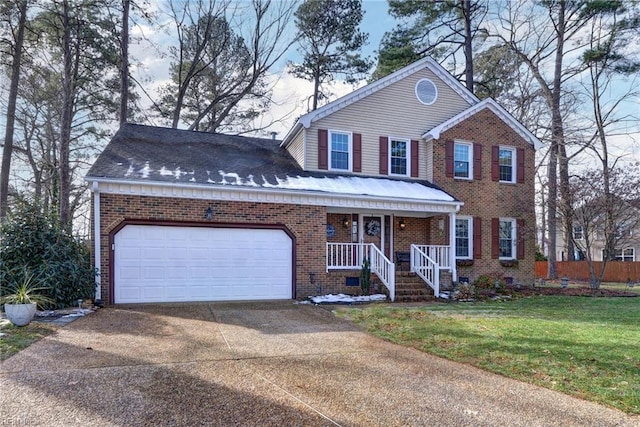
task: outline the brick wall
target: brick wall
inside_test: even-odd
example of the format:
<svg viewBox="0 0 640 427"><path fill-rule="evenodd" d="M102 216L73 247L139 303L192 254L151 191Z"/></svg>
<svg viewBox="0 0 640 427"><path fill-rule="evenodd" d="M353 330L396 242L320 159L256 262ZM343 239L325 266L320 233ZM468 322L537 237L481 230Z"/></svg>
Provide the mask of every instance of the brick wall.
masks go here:
<svg viewBox="0 0 640 427"><path fill-rule="evenodd" d="M534 179L535 155L534 148L493 113L489 110L484 110L443 133L439 140L434 140L434 182L464 203L459 215L482 217L482 258L474 260L473 267L459 267L458 276L468 276L472 280L481 274L490 274L514 278L514 283L532 284L534 277L535 229L534 199L535 195ZM525 220L525 230L518 230L518 238L523 238L525 242L525 258L519 261L517 267L502 267L497 259L492 259L491 246L491 218L510 217ZM446 177L445 168L445 140L464 140L482 144L482 180L458 180ZM491 180L491 147L495 145L505 145L525 149L525 183L521 184L500 183ZM439 232L432 226L432 232Z"/></svg>
<svg viewBox="0 0 640 427"><path fill-rule="evenodd" d="M410 244L430 244L429 227L430 219L421 218L401 217L399 216L394 219L394 251L401 251L406 252L410 250ZM404 230L399 228L399 222L402 218L405 224Z"/></svg>
<svg viewBox="0 0 640 427"><path fill-rule="evenodd" d="M326 208L317 206L304 206L288 204L275 204L199 200L106 194L101 194L101 275L102 297L104 302L110 302L109 285L109 233L125 220L137 220L199 222L214 225L218 223L284 225L292 232L296 239L296 293L298 298L314 294L316 289L310 282L310 272L319 276L325 274L326 240L326 229L325 224ZM214 219L210 221L203 219L205 211L210 204L214 213Z"/></svg>

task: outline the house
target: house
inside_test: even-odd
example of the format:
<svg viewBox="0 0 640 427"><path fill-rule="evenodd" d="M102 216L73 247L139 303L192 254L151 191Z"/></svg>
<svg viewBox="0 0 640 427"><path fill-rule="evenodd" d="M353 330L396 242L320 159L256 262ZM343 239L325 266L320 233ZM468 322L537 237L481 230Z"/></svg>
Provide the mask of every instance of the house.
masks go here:
<svg viewBox="0 0 640 427"><path fill-rule="evenodd" d="M282 141L125 124L114 136L85 177L93 193L94 262L100 273L95 297L109 303L282 299L302 298L319 293L359 291L358 278L363 258L369 257L375 285L394 299L399 283L397 270L415 271L423 287L441 296L441 281L471 280L485 273L524 284L534 281L534 155L540 141L491 99L480 101L432 59L425 58L299 118Z"/></svg>
<svg viewBox="0 0 640 427"><path fill-rule="evenodd" d="M640 250L640 215L637 201L629 202L620 199L612 206L594 199L589 201L589 205L579 206L574 213L574 220L571 232L571 237L573 245L573 260L589 260L601 263L605 257L606 234L605 232L606 220L603 214L605 209L609 209L615 223L615 228L609 239L614 248L608 259L610 261L622 261L633 262L638 260L638 254ZM557 233L557 260L561 261L570 260L569 253L569 246L565 240L564 232L561 228Z"/></svg>

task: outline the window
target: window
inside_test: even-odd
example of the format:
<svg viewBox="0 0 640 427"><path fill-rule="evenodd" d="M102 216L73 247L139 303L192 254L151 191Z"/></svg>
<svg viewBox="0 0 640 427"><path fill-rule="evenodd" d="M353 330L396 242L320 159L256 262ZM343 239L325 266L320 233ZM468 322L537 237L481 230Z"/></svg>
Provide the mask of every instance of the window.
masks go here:
<svg viewBox="0 0 640 427"><path fill-rule="evenodd" d="M573 239L576 240L581 240L584 238L583 235L583 227L580 225L574 225L573 228Z"/></svg>
<svg viewBox="0 0 640 427"><path fill-rule="evenodd" d="M501 218L499 221L499 258L504 259L514 259L516 252L516 223L515 219L507 219Z"/></svg>
<svg viewBox="0 0 640 427"><path fill-rule="evenodd" d="M472 144L468 143L455 142L454 147L454 178L462 178L471 179L473 175L473 164L472 160L473 156L472 151Z"/></svg>
<svg viewBox="0 0 640 427"><path fill-rule="evenodd" d="M499 147L499 180L502 182L515 182L515 174L516 156L516 152L514 148L504 147Z"/></svg>
<svg viewBox="0 0 640 427"><path fill-rule="evenodd" d="M429 105L433 104L436 100L438 95L437 88L431 80L427 79L420 79L416 84L415 89L415 93L417 98L422 104Z"/></svg>
<svg viewBox="0 0 640 427"><path fill-rule="evenodd" d="M329 131L330 149L330 169L350 171L351 169L351 151L352 147L351 134L343 132Z"/></svg>
<svg viewBox="0 0 640 427"><path fill-rule="evenodd" d="M635 259L634 252L635 252L634 248L627 248L625 249L616 249L614 252L613 260L618 261L626 261L633 262Z"/></svg>
<svg viewBox="0 0 640 427"><path fill-rule="evenodd" d="M473 246L472 239L473 234L472 227L472 217L457 217L455 227L455 242L456 258L467 259L472 259L472 254L471 250Z"/></svg>
<svg viewBox="0 0 640 427"><path fill-rule="evenodd" d="M389 151L390 155L390 166L389 170L391 175L398 175L407 176L409 173L409 168L408 164L410 145L408 140L390 138L389 141L390 147Z"/></svg>

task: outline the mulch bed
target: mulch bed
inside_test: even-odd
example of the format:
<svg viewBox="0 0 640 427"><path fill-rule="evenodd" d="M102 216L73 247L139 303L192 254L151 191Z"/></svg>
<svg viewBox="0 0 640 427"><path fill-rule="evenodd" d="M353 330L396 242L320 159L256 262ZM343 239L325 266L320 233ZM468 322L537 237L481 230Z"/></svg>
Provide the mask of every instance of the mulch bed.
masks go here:
<svg viewBox="0 0 640 427"><path fill-rule="evenodd" d="M517 295L527 296L542 295L575 296L591 296L614 297L639 297L640 293L622 290L604 289L604 288L595 290L591 289L588 285L580 286L573 285L567 288L563 288L559 286L520 287L510 286L507 287L508 292Z"/></svg>

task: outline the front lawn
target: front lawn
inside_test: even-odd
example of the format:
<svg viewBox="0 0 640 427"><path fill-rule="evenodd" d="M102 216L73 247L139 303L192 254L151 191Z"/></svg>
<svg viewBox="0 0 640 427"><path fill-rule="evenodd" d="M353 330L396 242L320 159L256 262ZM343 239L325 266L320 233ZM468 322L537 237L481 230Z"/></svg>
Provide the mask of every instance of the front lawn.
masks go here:
<svg viewBox="0 0 640 427"><path fill-rule="evenodd" d="M50 326L35 322L23 327L17 327L6 322L7 323L0 323L0 361L7 359L23 349L47 335L51 334L55 330Z"/></svg>
<svg viewBox="0 0 640 427"><path fill-rule="evenodd" d="M418 308L401 308L385 305L340 309L337 315L351 319L366 328L368 332L395 343L464 363L470 364L496 373L618 408L628 413L640 414L640 298L611 298L541 296L524 298L506 302L456 303L433 304Z"/></svg>

